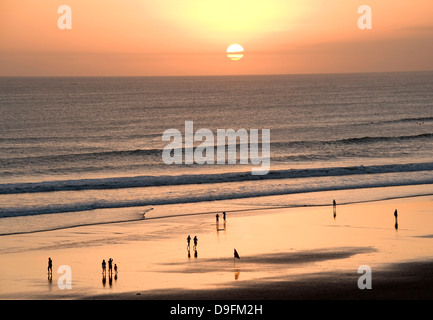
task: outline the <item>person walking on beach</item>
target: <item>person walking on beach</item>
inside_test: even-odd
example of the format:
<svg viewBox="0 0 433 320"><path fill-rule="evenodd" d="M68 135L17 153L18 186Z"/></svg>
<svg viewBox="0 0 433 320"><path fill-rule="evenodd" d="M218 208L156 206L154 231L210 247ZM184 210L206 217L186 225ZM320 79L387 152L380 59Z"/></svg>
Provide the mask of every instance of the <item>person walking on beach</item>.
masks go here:
<svg viewBox="0 0 433 320"><path fill-rule="evenodd" d="M105 276L106 272L106 265L105 258L102 262L102 272Z"/></svg>
<svg viewBox="0 0 433 320"><path fill-rule="evenodd" d="M226 220L226 212L223 212L223 219L225 223Z"/></svg>
<svg viewBox="0 0 433 320"><path fill-rule="evenodd" d="M194 247L196 248L197 247L198 239L196 235L194 238Z"/></svg>
<svg viewBox="0 0 433 320"><path fill-rule="evenodd" d="M397 209L395 209L394 214L395 220L399 219L398 218L398 214Z"/></svg>
<svg viewBox="0 0 433 320"><path fill-rule="evenodd" d="M48 275L52 275L52 260L49 256L48 261L48 269L47 267L48 271Z"/></svg>
<svg viewBox="0 0 433 320"><path fill-rule="evenodd" d="M219 214L216 214L216 221L218 224L219 220Z"/></svg>

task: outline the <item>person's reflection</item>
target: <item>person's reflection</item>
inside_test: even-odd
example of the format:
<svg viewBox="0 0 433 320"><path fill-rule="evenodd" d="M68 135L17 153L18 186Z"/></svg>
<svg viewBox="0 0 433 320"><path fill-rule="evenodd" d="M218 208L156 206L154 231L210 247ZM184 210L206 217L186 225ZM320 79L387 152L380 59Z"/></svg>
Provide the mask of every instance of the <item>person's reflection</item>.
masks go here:
<svg viewBox="0 0 433 320"><path fill-rule="evenodd" d="M197 258L198 254L198 252L196 248L194 251L194 258Z"/></svg>
<svg viewBox="0 0 433 320"><path fill-rule="evenodd" d="M217 234L217 236L220 231L224 231L225 233L226 229L226 223L224 220L223 227L224 228L220 228L219 223L216 224L216 228Z"/></svg>
<svg viewBox="0 0 433 320"><path fill-rule="evenodd" d="M48 287L51 292L52 286L52 273L48 273Z"/></svg>
<svg viewBox="0 0 433 320"><path fill-rule="evenodd" d="M187 254L189 259L191 256L190 252L190 248L188 245L187 250Z"/></svg>
<svg viewBox="0 0 433 320"><path fill-rule="evenodd" d="M104 288L106 284L106 273L102 273L102 282Z"/></svg>
<svg viewBox="0 0 433 320"><path fill-rule="evenodd" d="M111 271L109 274L109 283L110 289L112 286L113 280L112 273Z"/></svg>

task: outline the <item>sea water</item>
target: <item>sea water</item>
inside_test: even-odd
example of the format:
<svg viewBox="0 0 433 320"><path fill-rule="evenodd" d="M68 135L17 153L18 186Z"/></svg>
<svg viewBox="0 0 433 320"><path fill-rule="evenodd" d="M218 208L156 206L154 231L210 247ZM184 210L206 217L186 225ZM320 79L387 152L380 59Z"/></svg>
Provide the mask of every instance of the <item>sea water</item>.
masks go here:
<svg viewBox="0 0 433 320"><path fill-rule="evenodd" d="M134 220L161 216L160 206L189 204L186 214L217 210L226 211L243 205L256 207L330 205L333 196L347 190L352 195L337 202L366 201L395 196L408 196L433 193L433 72L407 72L400 73L242 76L188 77L128 77L0 78L0 234L41 231L82 225ZM218 129L270 129L270 171L265 175L251 175L251 165L233 164L166 164L161 156L168 142L161 139L166 129L183 130L186 121L193 121L196 129L204 128L216 133Z"/></svg>

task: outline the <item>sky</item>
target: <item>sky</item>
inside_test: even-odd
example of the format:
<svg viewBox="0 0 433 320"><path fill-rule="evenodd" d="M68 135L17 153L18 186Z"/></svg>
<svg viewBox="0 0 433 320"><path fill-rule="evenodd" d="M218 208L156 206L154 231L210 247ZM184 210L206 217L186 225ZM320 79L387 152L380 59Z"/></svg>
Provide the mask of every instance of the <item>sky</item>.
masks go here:
<svg viewBox="0 0 433 320"><path fill-rule="evenodd" d="M125 1L107 0L0 0L0 76L160 76L328 73L402 71L422 71L433 70L433 37L433 0L265 0L129 0ZM358 20L363 15L357 12L360 5L368 5L371 9L372 29L362 29L358 28ZM63 15L57 12L60 5L68 5L71 9L71 29L59 29L57 20ZM233 62L226 55L226 48L234 42L244 47L244 57Z"/></svg>

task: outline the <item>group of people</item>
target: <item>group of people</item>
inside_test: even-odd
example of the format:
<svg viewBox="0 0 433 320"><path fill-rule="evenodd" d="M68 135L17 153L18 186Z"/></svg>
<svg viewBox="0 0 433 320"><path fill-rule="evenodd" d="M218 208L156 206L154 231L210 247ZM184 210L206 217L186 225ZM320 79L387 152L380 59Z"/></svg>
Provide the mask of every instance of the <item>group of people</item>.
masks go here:
<svg viewBox="0 0 433 320"><path fill-rule="evenodd" d="M52 277L52 272L53 262L50 256L48 259L48 276L49 278ZM113 271L113 260L111 257L108 261L108 266L109 274L111 275ZM102 272L104 276L106 273L106 265L105 258L102 262ZM118 271L117 264L114 264L114 271L117 276Z"/></svg>
<svg viewBox="0 0 433 320"><path fill-rule="evenodd" d="M223 212L223 220L226 221L226 212ZM219 215L217 212L216 217L216 221L218 224L219 220Z"/></svg>
<svg viewBox="0 0 433 320"><path fill-rule="evenodd" d="M196 235L193 240L194 242L194 250L196 250L198 242L198 239ZM187 245L188 251L190 247L191 237L192 236L188 235L187 240Z"/></svg>
<svg viewBox="0 0 433 320"><path fill-rule="evenodd" d="M108 266L109 274L112 274L113 270L113 260L111 257L108 261ZM105 258L102 262L102 272L105 276L106 272L106 265ZM117 267L117 264L114 264L114 271L116 275L118 271Z"/></svg>
<svg viewBox="0 0 433 320"><path fill-rule="evenodd" d="M193 249L194 251L194 256L196 259L198 254L197 251L197 247L198 239L196 235L193 240L194 241L194 245ZM190 258L190 245L191 237L192 236L188 235L187 240L187 246L188 258Z"/></svg>
<svg viewBox="0 0 433 320"><path fill-rule="evenodd" d="M52 267L53 263L51 258L49 256L48 261L48 277L52 276ZM111 275L113 271L113 260L111 257L108 261L108 265L109 275ZM198 239L196 235L193 239L194 245L195 257L197 257L197 249ZM398 229L398 213L396 208L394 212L395 222L395 229ZM105 275L106 273L106 265L105 258L102 262L102 274ZM189 234L187 237L187 246L188 252L189 254L190 247L191 237ZM336 202L337 201L333 200L333 209L334 219L336 215ZM117 276L118 271L117 264L114 264L114 271ZM223 212L223 217L225 223L226 220L226 212ZM216 214L216 221L218 224L219 220L219 214ZM236 252L235 255L236 257Z"/></svg>

